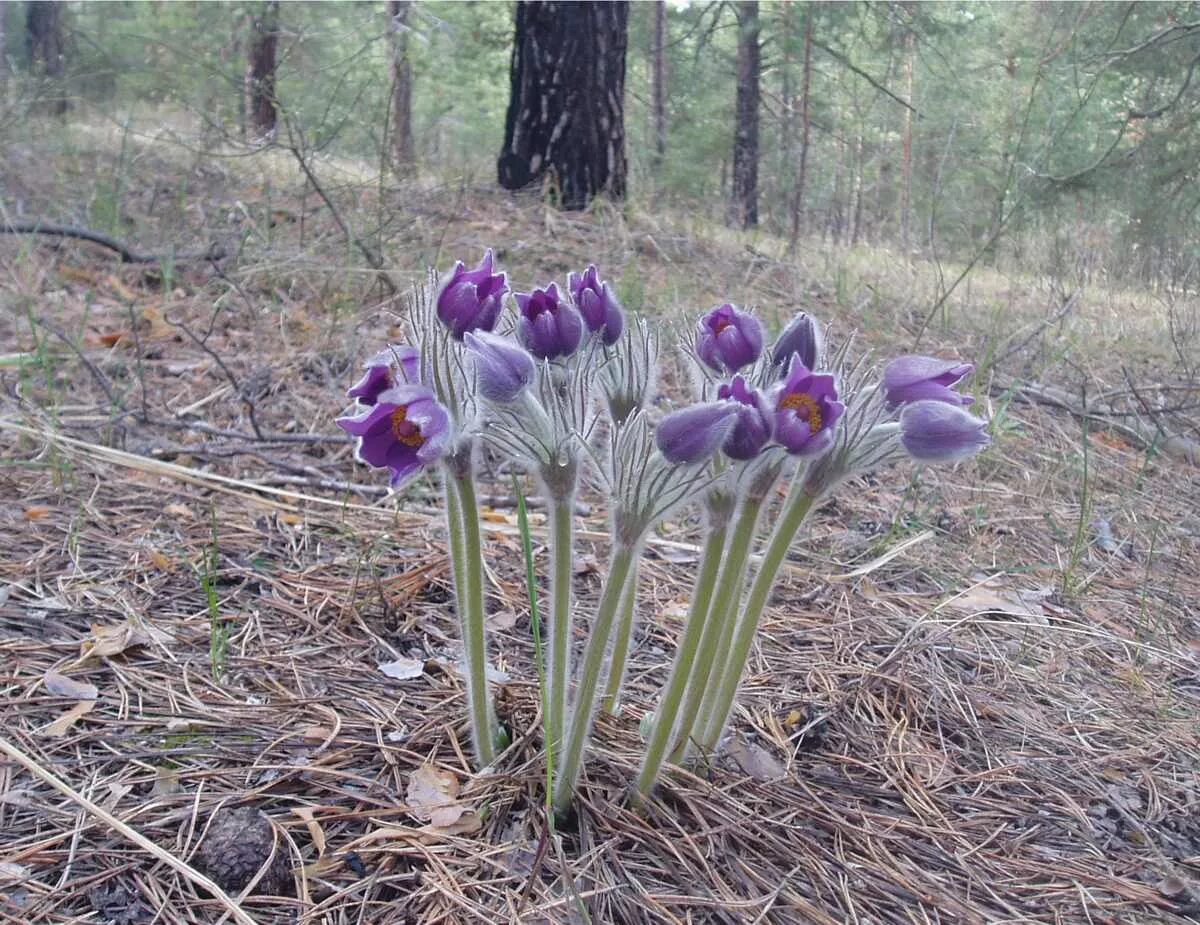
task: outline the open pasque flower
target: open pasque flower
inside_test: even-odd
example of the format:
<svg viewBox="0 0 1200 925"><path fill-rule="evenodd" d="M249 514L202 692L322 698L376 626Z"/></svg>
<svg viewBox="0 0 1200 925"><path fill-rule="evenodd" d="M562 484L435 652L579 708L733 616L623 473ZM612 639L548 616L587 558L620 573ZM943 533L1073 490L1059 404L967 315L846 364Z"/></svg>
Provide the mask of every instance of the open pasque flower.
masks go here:
<svg viewBox="0 0 1200 925"><path fill-rule="evenodd" d="M568 278L568 289L588 329L593 332L599 332L604 343L609 346L614 345L621 336L625 324L624 313L608 283L600 280L596 266L592 264L581 274L572 272Z"/></svg>
<svg viewBox="0 0 1200 925"><path fill-rule="evenodd" d="M489 248L478 266L469 271L461 261L456 263L449 279L437 294L436 307L438 318L448 328L455 339L461 340L467 332L477 330L490 331L494 327L502 307L504 297L509 291L506 274L493 272L493 252Z"/></svg>
<svg viewBox="0 0 1200 925"><path fill-rule="evenodd" d="M563 299L556 284L552 283L544 289L536 288L529 294L516 293L515 297L520 313L517 330L519 339L529 352L542 359L551 359L570 355L578 348L582 338L584 323L579 311L567 300Z"/></svg>
<svg viewBox="0 0 1200 925"><path fill-rule="evenodd" d="M793 357L787 377L775 390L773 402L775 440L793 455L807 457L819 455L829 449L834 441L837 423L845 411L845 405L839 400L835 377L829 374L818 374L811 371L799 357Z"/></svg>
<svg viewBox="0 0 1200 925"><path fill-rule="evenodd" d="M717 372L732 374L756 361L761 354L763 345L763 333L761 324L755 316L738 308L734 304L726 303L705 315L698 324L696 347L697 354L703 363Z"/></svg>
<svg viewBox="0 0 1200 925"><path fill-rule="evenodd" d="M375 403L357 414L336 419L337 426L358 439L356 451L360 460L374 467L391 469L391 487L398 488L440 457L448 447L451 431L448 412L436 399L431 389L417 384L403 384L384 391L377 396Z"/></svg>
<svg viewBox="0 0 1200 925"><path fill-rule="evenodd" d="M972 364L948 361L926 356L909 355L900 357L888 364L884 373L884 386L889 404L896 405L914 401L929 400L964 406L971 404L973 399L955 392L953 388L975 369Z"/></svg>
<svg viewBox="0 0 1200 925"><path fill-rule="evenodd" d="M374 405L382 392L401 384L415 384L419 382L421 362L419 349L408 345L389 345L365 364L366 371L362 378L348 390L348 396L367 406Z"/></svg>

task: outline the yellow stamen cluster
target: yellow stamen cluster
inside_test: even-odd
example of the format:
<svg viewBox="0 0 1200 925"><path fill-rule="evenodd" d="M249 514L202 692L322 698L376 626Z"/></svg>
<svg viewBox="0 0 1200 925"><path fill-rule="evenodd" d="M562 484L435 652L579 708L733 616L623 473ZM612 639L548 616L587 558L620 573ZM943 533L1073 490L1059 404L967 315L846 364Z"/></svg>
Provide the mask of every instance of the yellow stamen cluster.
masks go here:
<svg viewBox="0 0 1200 925"><path fill-rule="evenodd" d="M391 415L391 426L393 434L399 442L412 447L419 447L423 445L425 440L417 426L407 421L407 406L401 404Z"/></svg>
<svg viewBox="0 0 1200 925"><path fill-rule="evenodd" d="M779 403L779 410L794 410L799 417L807 419L810 430L814 434L821 430L823 423L823 418L817 400L807 393L792 393L785 396Z"/></svg>

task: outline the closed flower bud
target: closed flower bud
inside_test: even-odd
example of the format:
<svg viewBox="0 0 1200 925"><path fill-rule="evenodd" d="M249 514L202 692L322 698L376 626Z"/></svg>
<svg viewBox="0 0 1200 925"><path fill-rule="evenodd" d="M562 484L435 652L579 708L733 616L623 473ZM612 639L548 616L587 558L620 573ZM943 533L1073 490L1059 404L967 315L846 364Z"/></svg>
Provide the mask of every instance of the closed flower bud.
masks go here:
<svg viewBox="0 0 1200 925"><path fill-rule="evenodd" d="M699 323L697 331L696 352L703 363L719 373L732 374L756 361L762 353L763 343L763 333L761 325L756 317L727 303L706 314Z"/></svg>
<svg viewBox="0 0 1200 925"><path fill-rule="evenodd" d="M757 456L767 444L771 436L771 419L765 402L760 392L748 388L742 376L736 376L730 385L721 385L718 391L718 398L731 402L736 411L735 422L721 449L729 458L737 460L749 460Z"/></svg>
<svg viewBox="0 0 1200 925"><path fill-rule="evenodd" d="M737 413L734 403L722 401L692 405L667 415L658 425L656 439L659 450L668 461L676 464L701 462L715 454L722 446L734 426Z"/></svg>
<svg viewBox="0 0 1200 925"><path fill-rule="evenodd" d="M418 349L408 345L390 345L365 364L366 371L362 378L348 390L348 396L367 406L373 406L381 393L397 385L408 383L414 384L420 381L421 356Z"/></svg>
<svg viewBox="0 0 1200 925"><path fill-rule="evenodd" d="M964 406L971 404L973 399L955 392L954 387L974 369L972 365L922 356L911 355L900 357L888 364L884 373L884 386L888 402L895 405L916 401L929 400Z"/></svg>
<svg viewBox="0 0 1200 925"><path fill-rule="evenodd" d="M509 291L505 273L493 273L493 252L488 248L479 266L468 271L462 262L457 262L448 281L443 285L437 297L436 306L438 318L448 328L455 339L461 340L467 332L478 330L490 331L495 325L501 310L505 294Z"/></svg>
<svg viewBox="0 0 1200 925"><path fill-rule="evenodd" d="M502 404L512 402L533 382L536 372L534 360L529 353L508 339L489 332L478 332L465 335L464 342L473 359L480 393L489 401Z"/></svg>
<svg viewBox="0 0 1200 925"><path fill-rule="evenodd" d="M820 325L812 316L801 311L788 325L775 342L772 352L772 362L784 375L788 370L793 356L798 356L808 369L813 370L817 368L820 361L823 347L823 338Z"/></svg>
<svg viewBox="0 0 1200 925"><path fill-rule="evenodd" d="M593 332L599 332L604 343L610 347L619 339L624 328L624 312L608 284L600 280L596 266L590 264L583 274L571 273L568 278L568 289L588 329Z"/></svg>
<svg viewBox="0 0 1200 925"><path fill-rule="evenodd" d="M972 415L957 405L935 400L920 400L905 405L900 414L901 442L907 452L917 461L929 463L948 463L957 462L976 454L990 444L990 438L987 432L987 422Z"/></svg>
<svg viewBox="0 0 1200 925"><path fill-rule="evenodd" d="M516 293L515 297L520 311L517 331L521 342L533 355L542 359L551 359L570 355L579 347L583 332L583 320L578 310L561 296L556 284L552 283L544 289L534 289L530 294Z"/></svg>

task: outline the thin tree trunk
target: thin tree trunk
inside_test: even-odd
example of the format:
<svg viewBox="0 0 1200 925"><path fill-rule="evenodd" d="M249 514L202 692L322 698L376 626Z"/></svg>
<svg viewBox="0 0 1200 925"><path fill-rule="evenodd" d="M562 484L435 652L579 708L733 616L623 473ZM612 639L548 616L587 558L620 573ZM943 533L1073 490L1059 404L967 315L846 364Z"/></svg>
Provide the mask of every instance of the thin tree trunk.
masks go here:
<svg viewBox="0 0 1200 925"><path fill-rule="evenodd" d="M10 70L8 56L6 52L7 46L6 38L9 32L9 25L10 13L15 4L8 2L0 2L0 78L8 77Z"/></svg>
<svg viewBox="0 0 1200 925"><path fill-rule="evenodd" d="M412 127L412 72L408 39L408 22L413 0L389 0L388 5L392 34L392 164L394 172L401 177L413 174L416 164Z"/></svg>
<svg viewBox="0 0 1200 925"><path fill-rule="evenodd" d="M278 38L279 0L268 0L253 14L245 86L246 109L248 126L258 137L267 138L273 134L277 122L276 83L276 59Z"/></svg>
<svg viewBox="0 0 1200 925"><path fill-rule="evenodd" d="M667 141L667 121L666 108L667 86L666 50L667 32L667 6L665 0L656 0L652 78L652 108L655 145L653 163L655 171L660 171L665 160Z"/></svg>
<svg viewBox="0 0 1200 925"><path fill-rule="evenodd" d="M67 111L68 105L65 89L61 83L65 68L65 41L62 16L65 4L56 0L29 0L26 16L26 48L33 72L45 78L53 87L54 97L47 102L46 108L54 114L61 115Z"/></svg>
<svg viewBox="0 0 1200 925"><path fill-rule="evenodd" d="M853 174L852 227L850 243L855 245L859 242L862 232L863 198L865 163L864 150L864 138L860 126L855 142Z"/></svg>
<svg viewBox="0 0 1200 925"><path fill-rule="evenodd" d="M625 197L626 169L623 97L629 2L525 1L517 3L511 73L511 95L506 120L504 144L497 165L499 182L505 189L521 189L547 176L557 201L566 209L583 209L599 193L618 199Z"/></svg>
<svg viewBox="0 0 1200 925"><path fill-rule="evenodd" d="M739 35L737 60L736 126L733 151L733 191L731 203L731 220L737 227L750 228L758 224L758 190L759 118L761 55L757 0L743 0L738 5Z"/></svg>
<svg viewBox="0 0 1200 925"><path fill-rule="evenodd" d="M907 252L910 246L911 228L912 163L913 133L913 110L905 106L903 112L902 169L900 199L900 212L901 240L903 248ZM915 34L911 27L912 3L907 1L903 6L910 20L904 40L905 97L911 104L913 97L914 81Z"/></svg>
<svg viewBox="0 0 1200 925"><path fill-rule="evenodd" d="M794 190L793 183L789 182L795 155L796 117L796 101L793 83L793 73L795 61L792 38L795 31L795 5L793 0L783 0L781 16L782 46L782 63L780 69L782 167L779 172L778 187L780 200L788 204L787 212L790 216L790 205Z"/></svg>
<svg viewBox="0 0 1200 925"><path fill-rule="evenodd" d="M795 251L804 222L804 198L806 183L811 130L810 94L811 90L811 71L814 19L816 4L811 2L806 9L801 95L801 134L799 164L792 205L789 247L791 251Z"/></svg>

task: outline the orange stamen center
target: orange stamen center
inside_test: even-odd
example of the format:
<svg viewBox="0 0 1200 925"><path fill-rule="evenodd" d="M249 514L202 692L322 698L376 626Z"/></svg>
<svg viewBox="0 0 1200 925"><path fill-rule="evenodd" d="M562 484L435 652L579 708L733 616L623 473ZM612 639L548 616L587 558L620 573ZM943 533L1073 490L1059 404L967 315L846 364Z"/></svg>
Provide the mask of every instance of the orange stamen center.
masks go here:
<svg viewBox="0 0 1200 925"><path fill-rule="evenodd" d="M795 411L798 416L806 419L812 434L820 431L823 425L823 420L819 405L811 395L804 393L790 393L781 400L779 406L780 411L785 409Z"/></svg>
<svg viewBox="0 0 1200 925"><path fill-rule="evenodd" d="M719 334L729 327L733 325L733 323L731 319L725 317L721 317L716 320L713 330L714 334Z"/></svg>
<svg viewBox="0 0 1200 925"><path fill-rule="evenodd" d="M396 408L391 417L391 428L394 436L400 443L413 447L419 447L423 445L425 440L416 424L407 420L407 406L401 405Z"/></svg>

